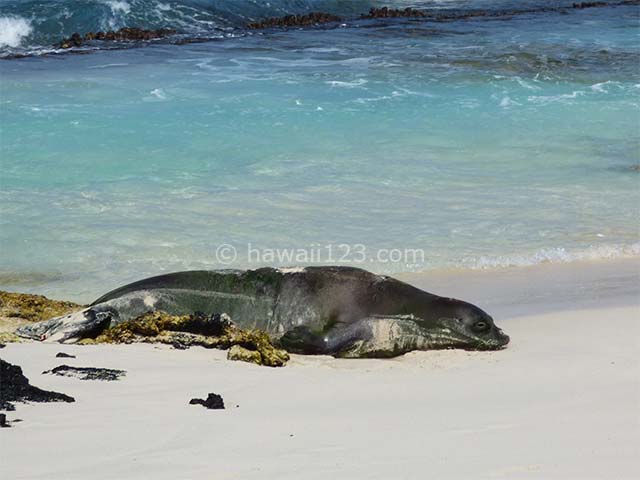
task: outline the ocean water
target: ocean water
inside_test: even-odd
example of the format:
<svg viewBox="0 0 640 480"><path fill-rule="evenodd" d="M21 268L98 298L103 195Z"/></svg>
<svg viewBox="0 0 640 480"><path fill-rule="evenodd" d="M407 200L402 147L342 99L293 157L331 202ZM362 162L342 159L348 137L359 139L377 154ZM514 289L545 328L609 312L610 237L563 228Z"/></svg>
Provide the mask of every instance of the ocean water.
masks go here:
<svg viewBox="0 0 640 480"><path fill-rule="evenodd" d="M382 4L453 11L523 9L571 2L449 0L440 2L302 1L155 1L151 0L81 1L0 0L0 174L0 287L86 301L125 282L173 270L344 262L384 273L447 268L488 268L640 255L640 6L631 5L446 21L415 19L358 20L357 15ZM85 54L55 53L54 43L73 33L126 26L178 29L177 37L144 45L95 45L80 49ZM343 23L303 29L247 31L242 27L251 20L315 10L333 11L347 18Z"/></svg>

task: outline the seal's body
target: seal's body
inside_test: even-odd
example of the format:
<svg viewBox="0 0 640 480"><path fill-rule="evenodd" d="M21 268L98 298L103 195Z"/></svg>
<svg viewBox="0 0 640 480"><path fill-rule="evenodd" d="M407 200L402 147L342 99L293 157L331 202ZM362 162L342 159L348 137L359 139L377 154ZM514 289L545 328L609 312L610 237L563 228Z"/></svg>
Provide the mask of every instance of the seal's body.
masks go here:
<svg viewBox="0 0 640 480"><path fill-rule="evenodd" d="M52 341L73 341L150 311L159 310L175 315L196 313L227 313L236 324L242 328L263 330L284 348L294 353L325 354L352 357L388 357L411 351L441 348L494 349L503 347L510 340L494 324L490 316L480 309L466 302L434 295L392 278L349 267L309 267L285 269L264 268L246 271L232 270L178 272L142 280L117 289L101 297L81 312L22 327L17 333L23 336Z"/></svg>

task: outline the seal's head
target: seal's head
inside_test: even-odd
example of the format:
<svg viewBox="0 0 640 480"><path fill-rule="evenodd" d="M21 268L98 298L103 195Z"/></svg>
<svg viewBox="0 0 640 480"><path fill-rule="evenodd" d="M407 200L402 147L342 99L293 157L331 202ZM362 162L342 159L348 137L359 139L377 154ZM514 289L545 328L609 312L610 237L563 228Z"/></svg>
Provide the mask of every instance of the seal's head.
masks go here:
<svg viewBox="0 0 640 480"><path fill-rule="evenodd" d="M503 333L502 330L495 325L492 317L481 309L471 304L453 299L443 299L446 307L446 315L441 316L439 320L444 327L449 330L449 334L459 342L459 346L466 349L483 350L495 350L505 347L509 342L509 336Z"/></svg>

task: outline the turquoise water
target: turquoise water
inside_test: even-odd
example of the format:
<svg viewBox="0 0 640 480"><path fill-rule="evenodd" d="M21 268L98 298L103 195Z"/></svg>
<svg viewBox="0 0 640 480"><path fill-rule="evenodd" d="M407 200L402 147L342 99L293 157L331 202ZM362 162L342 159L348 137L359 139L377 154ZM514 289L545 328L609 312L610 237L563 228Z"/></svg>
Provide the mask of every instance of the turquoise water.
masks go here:
<svg viewBox="0 0 640 480"><path fill-rule="evenodd" d="M1 60L0 287L88 301L111 287L149 275L179 269L305 263L248 254L251 249L307 249L310 263L361 262L365 268L388 273L439 268L479 268L640 254L640 50L638 6L618 6L559 13L530 14L506 18L433 22L422 20L349 20L344 27L245 33L231 13L211 31L225 38L187 45L159 43L138 48ZM57 33L38 31L38 23L25 13L33 31L8 50L27 49ZM370 2L323 2L343 15L366 11ZM0 2L0 20L5 12L15 23L22 2ZM488 3L448 1L441 7L479 8ZM219 258L222 243L236 248L237 257ZM379 249L393 249L404 253L390 261ZM303 10L315 2L282 2ZM424 256L405 255L407 249L424 251ZM505 7L523 2L498 2ZM136 14L134 1L128 14Z"/></svg>

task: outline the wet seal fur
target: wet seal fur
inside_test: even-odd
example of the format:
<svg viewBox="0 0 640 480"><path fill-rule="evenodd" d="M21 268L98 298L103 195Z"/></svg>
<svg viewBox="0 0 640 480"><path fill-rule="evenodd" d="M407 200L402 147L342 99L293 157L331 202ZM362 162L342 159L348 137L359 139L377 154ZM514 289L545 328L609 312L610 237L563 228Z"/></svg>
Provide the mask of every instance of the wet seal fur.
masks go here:
<svg viewBox="0 0 640 480"><path fill-rule="evenodd" d="M104 330L152 311L163 311L173 315L192 314L196 312L227 313L236 324L244 329L263 330L280 346L290 352L306 354L325 354L343 357L392 357L414 350L457 348L472 350L496 350L508 345L509 338L495 325L490 315L472 304L459 300L437 296L395 279L352 267L328 266L284 269L264 268L246 271L230 270L180 272L145 279L119 288L102 296L82 311L21 327L15 332L20 336L46 341L73 342L85 337L94 337Z"/></svg>

